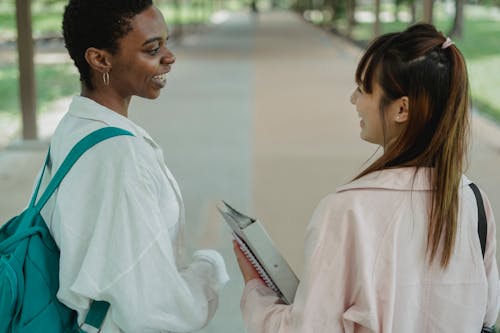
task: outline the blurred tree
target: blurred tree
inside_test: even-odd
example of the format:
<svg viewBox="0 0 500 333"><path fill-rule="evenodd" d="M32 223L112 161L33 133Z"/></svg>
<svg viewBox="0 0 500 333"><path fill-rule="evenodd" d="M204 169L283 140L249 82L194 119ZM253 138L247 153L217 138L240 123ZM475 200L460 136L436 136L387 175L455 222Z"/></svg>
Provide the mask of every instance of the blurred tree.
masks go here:
<svg viewBox="0 0 500 333"><path fill-rule="evenodd" d="M174 39L181 39L183 34L182 21L182 7L180 2L183 0L173 0L174 9L175 13L174 26L173 30L174 30L172 34Z"/></svg>
<svg viewBox="0 0 500 333"><path fill-rule="evenodd" d="M347 19L347 35L350 36L354 27L356 24L355 16L356 6L356 0L346 0L346 6L345 4L346 9Z"/></svg>
<svg viewBox="0 0 500 333"><path fill-rule="evenodd" d="M334 27L336 26L336 22L347 14L348 9L347 8L347 1L349 0L330 0L331 5L333 12L333 16L332 16ZM350 12L352 13L351 17L350 22L348 20L348 26L353 26L355 22L354 21L354 9ZM355 8L352 5L351 8Z"/></svg>
<svg viewBox="0 0 500 333"><path fill-rule="evenodd" d="M296 10L302 13L304 11L312 9L312 4L313 6L312 0L296 0L295 5L296 6L294 6Z"/></svg>
<svg viewBox="0 0 500 333"><path fill-rule="evenodd" d="M410 11L410 22L415 24L416 20L416 0L395 0L394 3L395 7L394 16L396 21L399 21L401 7L404 5L407 5Z"/></svg>
<svg viewBox="0 0 500 333"><path fill-rule="evenodd" d="M381 35L380 13L381 1L381 0L375 0L375 6L374 17L375 15L374 25L373 29L374 37Z"/></svg>
<svg viewBox="0 0 500 333"><path fill-rule="evenodd" d="M17 45L19 61L19 94L22 118L22 127L23 139L28 140L37 139L36 99L35 75L34 66L34 50L32 28L31 0L16 0L16 21L18 37L17 40Z"/></svg>
<svg viewBox="0 0 500 333"><path fill-rule="evenodd" d="M45 5L64 4L68 3L67 2L67 0L37 0L41 3Z"/></svg>
<svg viewBox="0 0 500 333"><path fill-rule="evenodd" d="M465 0L455 0L455 14L454 18L453 25L450 32L449 31L449 35L455 38L460 39L463 37L464 29L464 4Z"/></svg>
<svg viewBox="0 0 500 333"><path fill-rule="evenodd" d="M402 4L404 4L405 0L395 0L394 3L394 17L397 22L399 21L399 15L400 9Z"/></svg>
<svg viewBox="0 0 500 333"><path fill-rule="evenodd" d="M250 3L250 6L251 12L255 14L258 13L257 1L256 0L252 0Z"/></svg>
<svg viewBox="0 0 500 333"><path fill-rule="evenodd" d="M433 10L434 0L423 0L423 22L430 23L434 22L433 21Z"/></svg>
<svg viewBox="0 0 500 333"><path fill-rule="evenodd" d="M411 15L411 24L416 23L417 19L416 18L416 0L409 0L409 3Z"/></svg>
<svg viewBox="0 0 500 333"><path fill-rule="evenodd" d="M482 5L492 5L500 7L500 0L478 0L477 2Z"/></svg>

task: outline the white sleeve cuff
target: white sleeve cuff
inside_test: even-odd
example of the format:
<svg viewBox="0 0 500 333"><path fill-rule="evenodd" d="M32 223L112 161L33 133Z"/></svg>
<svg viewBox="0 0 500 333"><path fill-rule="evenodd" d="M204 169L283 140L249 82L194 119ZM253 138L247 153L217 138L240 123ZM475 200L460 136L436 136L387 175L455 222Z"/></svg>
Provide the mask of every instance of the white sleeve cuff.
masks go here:
<svg viewBox="0 0 500 333"><path fill-rule="evenodd" d="M217 289L219 290L230 280L223 257L215 250L207 249L203 249L205 250L200 250L196 251L193 255L193 260L196 261L201 260L209 262L215 270L215 278L217 282Z"/></svg>

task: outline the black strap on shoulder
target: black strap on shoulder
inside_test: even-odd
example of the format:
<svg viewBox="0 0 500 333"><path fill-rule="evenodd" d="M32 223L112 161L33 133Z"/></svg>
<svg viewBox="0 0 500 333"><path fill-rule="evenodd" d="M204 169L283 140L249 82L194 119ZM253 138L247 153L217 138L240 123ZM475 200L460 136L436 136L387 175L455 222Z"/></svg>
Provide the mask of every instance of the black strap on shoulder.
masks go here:
<svg viewBox="0 0 500 333"><path fill-rule="evenodd" d="M474 183L470 183L469 185L473 191L476 198L478 210L478 233L481 245L482 254L484 259L486 245L487 231L487 224L486 217L483 200L479 189Z"/></svg>

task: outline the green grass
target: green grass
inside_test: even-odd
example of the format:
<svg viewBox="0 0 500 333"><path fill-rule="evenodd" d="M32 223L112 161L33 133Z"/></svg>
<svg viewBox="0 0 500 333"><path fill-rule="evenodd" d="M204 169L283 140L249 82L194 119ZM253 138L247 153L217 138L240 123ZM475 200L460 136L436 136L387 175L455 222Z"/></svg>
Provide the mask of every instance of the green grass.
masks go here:
<svg viewBox="0 0 500 333"><path fill-rule="evenodd" d="M40 106L40 111L45 111L47 106L52 102L60 97L72 95L80 91L80 87L79 76L76 69L72 63L67 64L47 65L38 65L36 69L37 99Z"/></svg>
<svg viewBox="0 0 500 333"><path fill-rule="evenodd" d="M48 36L61 35L61 27L62 9L54 8L48 8L44 10L33 10L32 14L33 18L32 24L33 34L35 38ZM0 7L0 41L5 40L13 40L17 37L16 26L16 22L15 9L13 8L3 7L3 11Z"/></svg>
<svg viewBox="0 0 500 333"><path fill-rule="evenodd" d="M14 39L16 35L15 30L16 24L15 17L13 14L6 12L0 12L0 40L10 40Z"/></svg>
<svg viewBox="0 0 500 333"><path fill-rule="evenodd" d="M165 20L169 26L181 24L184 25L189 25L205 23L211 17L211 12L207 11L206 8L201 8L197 7L191 8L185 8L181 10L180 15L177 12L172 6L168 6L161 7L163 13L165 17Z"/></svg>
<svg viewBox="0 0 500 333"><path fill-rule="evenodd" d="M12 113L16 112L19 108L18 95L18 86L16 85L18 78L18 73L17 69L11 66L6 67L0 67L0 113Z"/></svg>
<svg viewBox="0 0 500 333"><path fill-rule="evenodd" d="M35 67L37 99L37 107L39 112L46 111L52 102L61 97L72 95L79 91L79 82L77 73L72 64L53 64L49 65L39 65ZM0 113L13 115L19 113L18 80L18 71L16 67L12 66L4 66L0 68Z"/></svg>
<svg viewBox="0 0 500 333"><path fill-rule="evenodd" d="M56 35L61 36L61 30L62 20L61 22L62 15L62 11L54 11L42 12L38 12L33 14L33 34L35 38L39 37L52 36Z"/></svg>

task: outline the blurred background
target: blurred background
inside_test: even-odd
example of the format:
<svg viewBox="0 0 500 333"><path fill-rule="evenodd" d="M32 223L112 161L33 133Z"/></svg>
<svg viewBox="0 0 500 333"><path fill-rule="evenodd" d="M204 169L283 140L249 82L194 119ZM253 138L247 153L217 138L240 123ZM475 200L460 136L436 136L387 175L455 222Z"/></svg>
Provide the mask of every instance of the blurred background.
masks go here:
<svg viewBox="0 0 500 333"><path fill-rule="evenodd" d="M255 11L286 10L294 11L305 20L329 32L340 35L363 47L370 39L379 34L402 29L412 23L419 21L431 22L453 39L463 52L468 62L474 105L477 110L498 122L500 118L500 94L495 93L500 85L500 0L375 0L176 0L157 0L156 3L163 11L174 39L181 40L187 35L199 34L224 11L234 11L251 10ZM4 146L13 138L35 139L38 135L35 115L43 114L52 108L54 103L79 91L79 87L75 69L65 55L60 29L65 0L1 0L0 8L0 146ZM19 35L22 54L18 59L16 42ZM33 54L28 49L32 37L34 44ZM25 106L19 102L22 93ZM34 67L29 64L34 59Z"/></svg>
<svg viewBox="0 0 500 333"><path fill-rule="evenodd" d="M320 200L360 172L379 151L377 147L359 139L359 120L348 98L354 88L354 70L364 48L371 39L379 34L403 29L414 22L431 22L453 39L465 56L469 71L473 99L472 142L467 175L487 193L494 211L500 217L500 96L497 92L500 82L500 0L475 1L343 0L156 0L156 4L164 13L171 37L169 44L177 59L168 77L167 87L156 101L133 98L129 117L148 131L163 149L167 164L178 181L185 201L189 244L192 249L207 247L218 249L226 260L232 280L224 290L216 318L201 332L245 332L238 306L243 284L231 250L231 237L215 208L217 201L224 199L243 211L260 219L281 251L300 277L303 266L303 245L306 227L315 207ZM60 29L65 0L0 0L0 224L20 211L27 203L35 176L43 162L51 134L66 111L72 96L80 92L78 75L64 47Z"/></svg>

